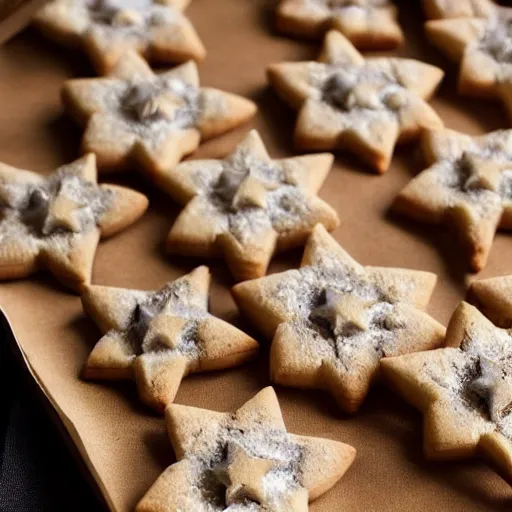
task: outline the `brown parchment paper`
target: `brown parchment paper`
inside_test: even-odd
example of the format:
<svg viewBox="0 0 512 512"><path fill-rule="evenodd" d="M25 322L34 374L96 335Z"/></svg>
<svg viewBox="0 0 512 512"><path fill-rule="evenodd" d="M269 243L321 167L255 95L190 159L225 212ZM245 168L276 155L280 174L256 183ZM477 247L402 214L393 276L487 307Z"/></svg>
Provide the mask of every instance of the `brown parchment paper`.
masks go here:
<svg viewBox="0 0 512 512"><path fill-rule="evenodd" d="M29 23L32 16L47 0L0 0L0 43L2 43L24 27Z"/></svg>
<svg viewBox="0 0 512 512"><path fill-rule="evenodd" d="M112 510L129 512L164 468L175 460L161 418L139 404L133 383L113 385L80 381L79 375L88 354L100 333L84 315L78 298L64 290L51 278L40 274L33 279L0 284L0 304L8 316L30 372L52 404ZM312 512L339 511L503 511L512 509L512 490L482 462L428 463L422 457L422 423L420 415L384 387L375 389L355 418L341 414L327 394L277 388L288 431L342 440L355 446L359 454L353 467L333 490L311 505ZM440 277L431 304L430 313L445 324L458 301L465 296L467 281L465 260L449 232L436 228L428 228L388 214L390 203L405 183L423 167L415 144L398 150L391 171L382 177L370 173L354 159L340 154L320 196L336 208L342 221L334 236L362 264L398 266L434 271ZM201 68L202 83L249 96L258 102L261 111L251 126L258 128L274 157L293 155L292 132L295 116L266 86L264 70L273 61L316 58L319 46L286 39L270 32L273 0L194 0L188 11L209 52ZM0 161L43 172L77 157L81 132L61 112L59 90L65 78L93 74L84 58L50 44L29 30L0 48ZM119 180L150 195L151 209L137 225L100 245L92 278L95 283L152 290L194 268L200 261L165 256L162 242L179 209L134 172ZM456 69L430 48L422 36L419 2L404 1L399 3L408 45L399 53L418 57L450 70L434 105L449 127L475 134L509 126L500 105L457 98L455 94ZM264 344L259 360L238 369L186 378L177 395L177 403L224 411L236 408L268 383L267 348ZM209 262L214 276L211 297L211 311L255 334L238 316L228 290L233 283L222 262ZM512 273L512 238L498 234L488 266L481 277ZM244 134L248 126L203 146L193 157L216 157L227 153ZM301 250L275 259L270 273L299 265Z"/></svg>

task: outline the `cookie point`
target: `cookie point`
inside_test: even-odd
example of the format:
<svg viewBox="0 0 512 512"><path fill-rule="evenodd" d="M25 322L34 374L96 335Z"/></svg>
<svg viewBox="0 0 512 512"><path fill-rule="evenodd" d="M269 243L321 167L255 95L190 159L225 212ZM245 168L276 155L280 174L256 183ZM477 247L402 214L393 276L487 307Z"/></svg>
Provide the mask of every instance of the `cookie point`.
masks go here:
<svg viewBox="0 0 512 512"><path fill-rule="evenodd" d="M380 175L382 175L388 172L389 168L389 162L387 161L381 161L376 163L375 168L376 172Z"/></svg>
<svg viewBox="0 0 512 512"><path fill-rule="evenodd" d="M483 270L487 264L488 256L488 251L491 249L485 250L481 247L471 247L470 249L472 253L470 260L470 268L473 273L477 273Z"/></svg>
<svg viewBox="0 0 512 512"><path fill-rule="evenodd" d="M349 40L339 31L334 29L330 29L326 34L325 37L325 41L333 42L340 41L345 41L349 42Z"/></svg>
<svg viewBox="0 0 512 512"><path fill-rule="evenodd" d="M262 138L258 130L254 128L253 128L248 131L244 140L248 140L253 139L257 141L263 143Z"/></svg>
<svg viewBox="0 0 512 512"><path fill-rule="evenodd" d="M329 169L334 164L335 156L333 153L323 152L313 156L316 156L319 160L323 160L324 161L326 166L329 166Z"/></svg>
<svg viewBox="0 0 512 512"><path fill-rule="evenodd" d="M277 394L273 386L266 386L257 393L255 394L253 398L259 397L260 398L264 398L268 399L277 400Z"/></svg>
<svg viewBox="0 0 512 512"><path fill-rule="evenodd" d="M205 278L209 278L211 274L209 267L205 265L201 265L192 270L189 275L194 278L204 279Z"/></svg>
<svg viewBox="0 0 512 512"><path fill-rule="evenodd" d="M459 333L464 331L464 327L466 324L466 320L479 313L478 309L465 301L461 301L455 309L452 315L448 324L446 338L447 340L460 338Z"/></svg>
<svg viewBox="0 0 512 512"><path fill-rule="evenodd" d="M497 278L492 278L490 279L478 279L473 281L468 288L467 299L471 304L475 305L485 301L486 298L493 294L493 284ZM498 278L501 281L505 279L505 277L501 278Z"/></svg>
<svg viewBox="0 0 512 512"><path fill-rule="evenodd" d="M311 238L315 235L316 236L328 236L329 234L327 230L323 224L319 223L317 223L314 227L312 231L310 236Z"/></svg>
<svg viewBox="0 0 512 512"><path fill-rule="evenodd" d="M83 162L86 164L92 164L96 165L97 158L95 153L91 151L86 151L82 156L78 158L75 162Z"/></svg>
<svg viewBox="0 0 512 512"><path fill-rule="evenodd" d="M266 73L268 80L272 86L275 82L281 77L285 74L286 63L274 63L267 66Z"/></svg>
<svg viewBox="0 0 512 512"><path fill-rule="evenodd" d="M233 286L230 291L233 298L239 309L241 309L247 301L251 301L252 297L255 292L255 284L258 280L251 280L238 283Z"/></svg>
<svg viewBox="0 0 512 512"><path fill-rule="evenodd" d="M455 310L454 314L463 313L470 311L478 311L476 307L467 302L463 300L463 301L460 302Z"/></svg>
<svg viewBox="0 0 512 512"><path fill-rule="evenodd" d="M248 119L254 116L258 110L257 104L251 100L247 98L240 97L236 97L236 99L232 100L234 105L238 106L240 110L240 116ZM259 136L257 130L256 132Z"/></svg>
<svg viewBox="0 0 512 512"><path fill-rule="evenodd" d="M189 36L188 41L188 52L191 59L197 62L201 62L206 58L207 52L206 48L197 34L193 31Z"/></svg>
<svg viewBox="0 0 512 512"><path fill-rule="evenodd" d="M385 357L380 360L380 369L383 375L388 376L393 374L401 365L401 361L400 356L395 357Z"/></svg>
<svg viewBox="0 0 512 512"><path fill-rule="evenodd" d="M206 133L202 132L204 138L209 138L216 135L224 133L229 130L231 130L248 121L255 115L258 109L256 104L250 99L232 93L222 92L223 104L223 115L222 124L218 127Z"/></svg>
<svg viewBox="0 0 512 512"><path fill-rule="evenodd" d="M90 283L85 283L81 288L81 297L86 298L90 297L93 293L96 287L97 286Z"/></svg>

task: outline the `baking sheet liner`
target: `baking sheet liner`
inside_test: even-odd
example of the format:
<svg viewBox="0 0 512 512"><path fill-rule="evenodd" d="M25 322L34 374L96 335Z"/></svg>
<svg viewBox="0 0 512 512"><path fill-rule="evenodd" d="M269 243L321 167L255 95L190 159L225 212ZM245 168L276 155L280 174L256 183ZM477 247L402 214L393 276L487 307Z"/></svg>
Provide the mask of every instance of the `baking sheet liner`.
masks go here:
<svg viewBox="0 0 512 512"><path fill-rule="evenodd" d="M0 0L0 44L7 40L28 24L32 16L47 0Z"/></svg>
<svg viewBox="0 0 512 512"><path fill-rule="evenodd" d="M114 384L84 382L78 378L87 356L101 334L82 311L79 299L59 286L53 278L40 274L32 279L0 284L0 303L11 324L30 374L52 404L112 510L130 511L156 478L174 459L162 418L139 403L133 382ZM326 393L276 388L289 432L347 441L358 449L357 461L337 486L310 506L312 512L343 510L354 512L383 511L504 511L512 508L512 492L509 486L481 461L430 463L422 458L422 416L384 387L375 388L358 414L351 418L340 412ZM428 311L445 324L458 301L464 297L468 281L466 259L448 230L422 226L389 214L389 207L399 190L423 167L422 159L415 144L399 148L389 173L377 177L348 155L340 155L319 196L337 209L342 223L333 236L362 264L407 267L435 272L440 278ZM234 147L250 126L259 129L273 157L293 155L292 134L295 116L266 86L265 68L268 63L285 60L309 60L316 57L320 45L296 41L270 33L273 0L194 0L188 12L210 53L200 67L202 83L251 97L260 105L260 113L251 124L203 146L193 157L221 157ZM0 162L44 172L77 157L81 132L62 113L59 94L63 79L93 74L85 58L43 40L30 29L0 48ZM121 177L103 176L104 181L114 180L149 194L152 204L146 216L132 228L100 244L94 268L93 283L131 288L154 289L194 268L203 261L164 255L163 240L179 209L135 172ZM456 97L456 68L431 49L422 36L421 13L417 2L402 1L399 7L408 42L400 54L417 57L450 69L434 105L448 127L475 134L510 126L500 105ZM258 360L236 369L185 378L175 402L222 411L235 409L268 383L268 346L264 343ZM210 311L257 336L238 314L228 291L233 282L222 261L209 261L213 274ZM512 272L512 241L507 234L497 235L488 266L480 277L501 275ZM298 266L301 250L278 257L271 266L270 273Z"/></svg>

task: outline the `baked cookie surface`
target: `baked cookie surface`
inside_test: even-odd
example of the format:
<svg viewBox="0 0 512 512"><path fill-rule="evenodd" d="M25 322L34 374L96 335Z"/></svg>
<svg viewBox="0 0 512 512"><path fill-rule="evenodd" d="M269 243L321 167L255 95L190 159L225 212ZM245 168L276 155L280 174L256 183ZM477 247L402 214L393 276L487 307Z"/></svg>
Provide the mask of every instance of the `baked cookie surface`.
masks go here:
<svg viewBox="0 0 512 512"><path fill-rule="evenodd" d="M282 0L277 9L276 18L277 30L287 34L310 38L321 38L327 30L332 28L339 31L359 49L368 50L381 50L395 48L403 42L403 34L397 20L398 11L395 5L389 0Z"/></svg>
<svg viewBox="0 0 512 512"><path fill-rule="evenodd" d="M381 362L383 376L402 396L424 413L424 453L429 458L446 460L469 457L479 454L490 460L508 482L512 484L512 368L511 364L512 342L512 332L496 327L475 308L464 302L459 305L448 326L445 347L436 350L385 359Z"/></svg>
<svg viewBox="0 0 512 512"><path fill-rule="evenodd" d="M200 87L197 66L192 61L160 74L154 74L145 61L134 52L125 55L107 78L75 79L65 82L62 93L64 105L77 122L86 127L81 146L84 152L94 152L97 156L99 169L107 171L123 170L133 165L137 167L149 178L156 181L170 173L175 165L186 155L197 149L201 140L223 134L250 119L257 111L254 103L242 97L215 89Z"/></svg>
<svg viewBox="0 0 512 512"><path fill-rule="evenodd" d="M487 17L481 18L474 17L451 19L443 19L428 21L425 25L427 35L431 42L454 61L460 63L460 68L458 89L460 93L467 96L485 99L501 99L512 113L512 8L495 7Z"/></svg>
<svg viewBox="0 0 512 512"><path fill-rule="evenodd" d="M198 36L190 22L181 12L189 2L185 0L52 0L45 5L36 16L34 21L36 25L45 35L67 46L78 47L85 50L99 74L108 73L126 51L135 50L152 61L163 63L180 63L189 60L202 60L206 52Z"/></svg>
<svg viewBox="0 0 512 512"><path fill-rule="evenodd" d="M364 267L351 258L321 226L317 226L307 243L300 269L287 271L237 285L231 290L240 309L272 342L270 357L271 380L282 385L304 388L324 389L333 395L341 408L353 413L359 408L379 374L379 360L384 357L439 347L444 337L444 327L424 312L436 282L436 275L426 272L392 268Z"/></svg>
<svg viewBox="0 0 512 512"><path fill-rule="evenodd" d="M275 160L271 159L258 133L253 131L223 160L192 160L180 164L169 178L166 188L178 201L187 204L176 220L168 235L167 246L169 252L198 257L224 256L235 279L239 281L264 276L273 253L302 245L317 223L322 223L330 230L335 228L339 222L336 212L316 195L331 168L333 157L329 153Z"/></svg>
<svg viewBox="0 0 512 512"><path fill-rule="evenodd" d="M153 292L92 285L87 287L82 294L82 303L85 311L96 323L104 335L92 350L83 373L85 378L94 379L120 380L135 378L141 399L147 404L161 411L173 401L182 379L188 374L232 367L240 364L255 356L258 349L257 342L234 326L208 313L208 294L210 282L210 274L207 267L198 267L193 272L165 285L161 290Z"/></svg>
<svg viewBox="0 0 512 512"><path fill-rule="evenodd" d="M394 208L418 220L429 223L448 223L454 225L468 253L472 271L480 271L486 266L496 230L512 228L512 130L502 130L479 136L470 136L450 130L427 132L423 139L423 147L427 162L431 165L409 183L396 199Z"/></svg>
<svg viewBox="0 0 512 512"><path fill-rule="evenodd" d="M383 173L388 170L396 144L416 137L423 129L437 129L443 126L442 121L425 100L432 96L443 77L443 72L438 68L416 60L397 58L364 58L340 32L332 31L326 35L323 50L318 61L280 63L271 65L268 70L269 81L284 101L299 112L295 132L295 143L298 148L312 150L345 149L353 152L378 172Z"/></svg>
<svg viewBox="0 0 512 512"><path fill-rule="evenodd" d="M491 15L496 5L493 1L489 0L422 0L422 5L427 18L434 20L437 19L474 17L481 18L485 18Z"/></svg>
<svg viewBox="0 0 512 512"><path fill-rule="evenodd" d="M52 174L46 176L0 163L0 279L6 280L26 277L41 268L47 269L64 284L76 291L90 282L94 256L100 238L114 235L136 221L146 210L149 202L145 196L133 190L115 185L97 184L95 155L89 154L80 159L59 168Z"/></svg>
<svg viewBox="0 0 512 512"><path fill-rule="evenodd" d="M168 431L178 462L166 469L135 508L137 512L159 512L177 510L200 512L268 512L273 511L308 512L308 502L317 498L332 488L348 469L355 458L355 449L348 445L325 439L289 434L286 429L275 392L268 386L233 413L222 413L175 404L168 405L166 412Z"/></svg>
<svg viewBox="0 0 512 512"><path fill-rule="evenodd" d="M484 279L476 280L471 283L468 293L468 300L477 307L496 325L507 328L512 328L512 275L502 276Z"/></svg>

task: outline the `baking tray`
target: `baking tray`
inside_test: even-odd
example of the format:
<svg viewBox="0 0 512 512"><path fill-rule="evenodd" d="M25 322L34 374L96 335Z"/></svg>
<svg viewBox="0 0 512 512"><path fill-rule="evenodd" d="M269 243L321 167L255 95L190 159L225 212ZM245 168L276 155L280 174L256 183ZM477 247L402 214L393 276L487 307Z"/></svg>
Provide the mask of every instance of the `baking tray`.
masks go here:
<svg viewBox="0 0 512 512"><path fill-rule="evenodd" d="M34 12L44 4L48 0L0 0L0 44L5 41L28 24Z"/></svg>
<svg viewBox="0 0 512 512"><path fill-rule="evenodd" d="M101 334L84 315L78 298L59 286L53 278L40 274L32 279L0 284L0 303L14 331L16 343L33 378L55 410L111 510L130 511L161 472L175 460L162 418L139 403L134 383L106 384L86 382L78 379L88 353ZM312 512L343 510L354 512L475 511L503 511L512 509L512 490L481 461L434 463L425 461L422 455L422 417L386 388L377 386L357 415L350 417L341 413L326 393L276 388L289 432L347 441L358 449L357 461L335 488L310 506ZM400 147L388 174L378 177L348 155L339 155L320 196L337 209L342 223L333 236L362 264L405 267L435 272L440 278L428 311L445 324L458 301L464 298L468 282L466 259L448 231L422 226L389 214L389 208L396 194L423 166L416 144ZM251 126L258 129L274 158L293 155L292 137L295 115L266 87L265 68L271 61L315 59L320 45L296 41L271 33L273 0L194 0L188 12L210 53L200 67L202 83L253 98L261 110L252 124L204 145L193 157L219 157L229 152ZM0 160L19 167L46 171L77 157L81 133L62 113L59 96L61 84L66 78L93 75L86 59L43 40L30 29L0 47ZM145 217L132 228L100 244L94 268L93 283L131 288L154 289L190 270L203 261L165 256L162 243L179 209L135 172L116 178L117 182L134 187L151 196L151 207ZM450 70L433 104L448 127L475 134L509 126L500 105L456 97L456 69L429 47L422 34L422 17L418 2L399 1L407 43L397 54L417 57ZM235 409L268 383L268 346L264 343L258 360L237 369L188 377L182 384L176 399L178 403L222 411ZM213 276L211 311L257 336L238 314L229 293L232 280L222 261L210 261ZM479 277L502 275L512 271L512 240L505 234L497 234L488 267ZM301 250L278 257L268 271L275 272L298 266Z"/></svg>

